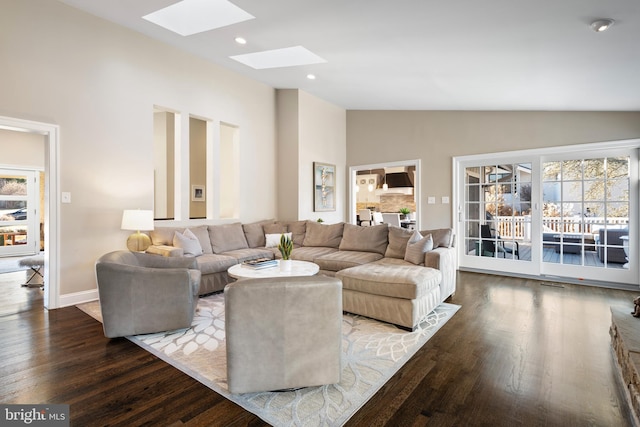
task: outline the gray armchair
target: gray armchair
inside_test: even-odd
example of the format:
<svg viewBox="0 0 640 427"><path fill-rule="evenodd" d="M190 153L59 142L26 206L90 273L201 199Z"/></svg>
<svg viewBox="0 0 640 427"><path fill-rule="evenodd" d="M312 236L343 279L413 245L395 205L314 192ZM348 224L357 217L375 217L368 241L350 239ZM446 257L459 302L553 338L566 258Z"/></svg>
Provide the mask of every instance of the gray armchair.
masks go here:
<svg viewBox="0 0 640 427"><path fill-rule="evenodd" d="M104 255L98 259L95 267L105 336L109 338L179 329L189 327L192 322L197 302L201 273L198 269L195 258L170 258L147 254L127 251L115 251Z"/></svg>
<svg viewBox="0 0 640 427"><path fill-rule="evenodd" d="M243 279L227 285L224 290L228 388L231 393L243 393L304 387L337 383L341 380L342 332L342 283L339 279L323 276L306 276L257 279Z"/></svg>

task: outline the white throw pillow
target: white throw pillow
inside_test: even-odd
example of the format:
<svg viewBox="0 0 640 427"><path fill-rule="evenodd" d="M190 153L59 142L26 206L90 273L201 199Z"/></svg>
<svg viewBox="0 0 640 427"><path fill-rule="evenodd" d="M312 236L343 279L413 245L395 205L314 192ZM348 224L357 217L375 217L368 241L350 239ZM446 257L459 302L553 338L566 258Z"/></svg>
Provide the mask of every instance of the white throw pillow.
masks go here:
<svg viewBox="0 0 640 427"><path fill-rule="evenodd" d="M407 244L404 260L417 265L424 263L424 254L429 251L433 250L433 241L431 233L424 237L416 229Z"/></svg>
<svg viewBox="0 0 640 427"><path fill-rule="evenodd" d="M291 239L292 237L292 232L287 232L289 233L266 234L265 235L265 240L266 242L265 247L269 248L270 247L278 247L281 237L283 234Z"/></svg>
<svg viewBox="0 0 640 427"><path fill-rule="evenodd" d="M175 247L184 249L184 255L198 256L203 254L203 250L201 245L198 239L195 235L190 229L186 229L182 234L178 231L174 232L173 245Z"/></svg>

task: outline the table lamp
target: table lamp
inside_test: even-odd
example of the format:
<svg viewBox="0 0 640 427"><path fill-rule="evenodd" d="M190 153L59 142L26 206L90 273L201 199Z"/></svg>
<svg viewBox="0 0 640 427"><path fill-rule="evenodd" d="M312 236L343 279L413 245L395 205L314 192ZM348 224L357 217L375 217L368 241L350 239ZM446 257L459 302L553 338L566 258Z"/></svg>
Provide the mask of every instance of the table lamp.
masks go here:
<svg viewBox="0 0 640 427"><path fill-rule="evenodd" d="M151 244L149 236L140 232L141 231L148 231L154 229L154 219L152 210L124 210L121 225L121 229L126 230L134 230L137 232L130 235L127 240L127 247L130 251L139 252L144 252Z"/></svg>

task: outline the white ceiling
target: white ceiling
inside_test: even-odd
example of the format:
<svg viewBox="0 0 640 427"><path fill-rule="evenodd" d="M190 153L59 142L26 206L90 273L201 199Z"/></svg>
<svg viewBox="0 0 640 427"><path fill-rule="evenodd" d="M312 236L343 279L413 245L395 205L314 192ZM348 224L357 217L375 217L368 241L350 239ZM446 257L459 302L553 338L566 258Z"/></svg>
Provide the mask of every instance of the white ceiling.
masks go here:
<svg viewBox="0 0 640 427"><path fill-rule="evenodd" d="M185 37L181 36L142 19L144 15L177 2L172 0L60 0L65 3L198 55L222 66L276 88L298 88L346 109L403 110L559 110L640 111L640 0L355 0L231 0L256 18L248 21ZM302 45L328 62L303 66L257 70L232 60L229 56ZM614 18L616 24L603 34L592 31L589 25L595 18ZM238 45L234 40L238 35L248 40L247 45ZM318 77L313 81L305 78L310 72Z"/></svg>

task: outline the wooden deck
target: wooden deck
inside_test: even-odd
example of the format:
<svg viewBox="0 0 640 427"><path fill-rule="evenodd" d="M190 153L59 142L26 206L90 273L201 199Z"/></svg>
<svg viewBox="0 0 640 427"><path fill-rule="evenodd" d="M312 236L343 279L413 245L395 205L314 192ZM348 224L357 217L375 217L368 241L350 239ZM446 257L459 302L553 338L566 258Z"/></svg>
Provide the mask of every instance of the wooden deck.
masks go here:
<svg viewBox="0 0 640 427"><path fill-rule="evenodd" d="M584 265L592 267L605 267L605 265L599 258L596 251L591 251L587 250L580 254L575 254L567 253L561 254L556 252L554 248L543 248L543 262L552 263L558 263L574 265L583 265L582 258L584 254ZM520 260L525 261L531 261L531 245L526 243L520 243L519 246ZM624 268L622 263L607 263L606 268L619 269ZM472 250L468 255L475 255L475 250ZM506 254L508 258L511 254Z"/></svg>

